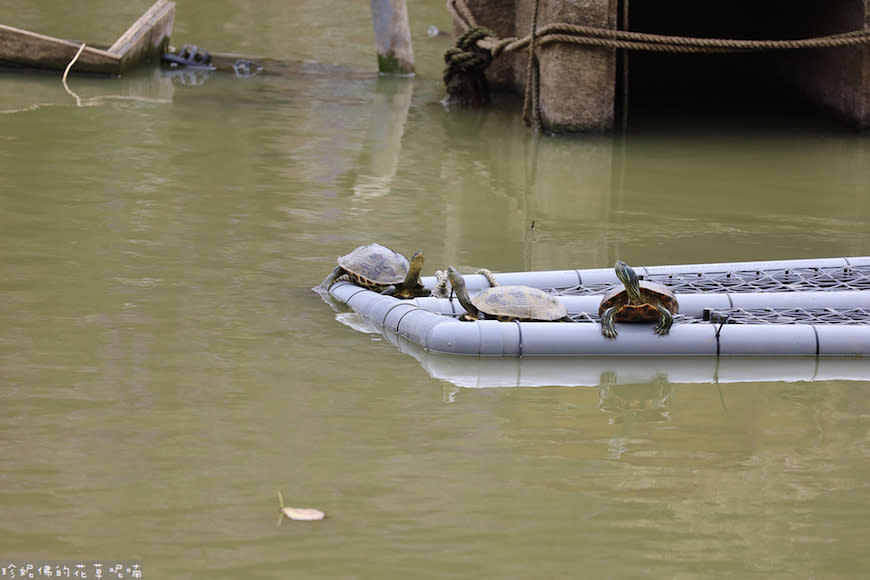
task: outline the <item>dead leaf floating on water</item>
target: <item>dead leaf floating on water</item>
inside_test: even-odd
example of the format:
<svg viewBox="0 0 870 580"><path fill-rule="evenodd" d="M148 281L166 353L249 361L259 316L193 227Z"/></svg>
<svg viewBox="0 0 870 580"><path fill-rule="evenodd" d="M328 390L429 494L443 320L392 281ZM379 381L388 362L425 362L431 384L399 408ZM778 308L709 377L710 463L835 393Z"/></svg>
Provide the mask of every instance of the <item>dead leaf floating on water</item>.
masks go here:
<svg viewBox="0 0 870 580"><path fill-rule="evenodd" d="M325 513L319 510L311 508L300 508L288 507L284 505L283 498L279 490L278 494L281 512L289 518L289 519L299 521L313 521L325 519ZM281 519L279 519L278 525L280 525Z"/></svg>
<svg viewBox="0 0 870 580"><path fill-rule="evenodd" d="M283 507L282 510L287 517L293 520L307 521L320 520L324 519L325 513L316 509L310 508L303 508Z"/></svg>

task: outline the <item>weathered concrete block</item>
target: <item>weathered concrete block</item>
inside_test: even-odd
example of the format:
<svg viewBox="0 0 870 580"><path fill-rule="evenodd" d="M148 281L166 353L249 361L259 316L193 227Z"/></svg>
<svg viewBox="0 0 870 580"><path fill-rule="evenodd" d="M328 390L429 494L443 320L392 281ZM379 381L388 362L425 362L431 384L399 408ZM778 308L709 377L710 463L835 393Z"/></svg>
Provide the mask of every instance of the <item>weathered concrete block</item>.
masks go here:
<svg viewBox="0 0 870 580"><path fill-rule="evenodd" d="M795 54L790 63L795 70L792 76L795 91L851 120L860 128L870 128L870 46L860 46L820 49L811 51L803 55ZM801 7L805 18L813 23L813 29L807 34L818 36L853 30L870 30L870 0L861 0L861 3L833 3L818 7L807 5Z"/></svg>
<svg viewBox="0 0 870 580"><path fill-rule="evenodd" d="M566 43L552 43L538 48L540 67L540 96L541 118L545 130L555 132L597 132L610 130L613 126L616 61L616 49L589 47ZM617 0L543 0L539 17L539 27L551 23L564 23L612 29L616 29Z"/></svg>
<svg viewBox="0 0 870 580"><path fill-rule="evenodd" d="M575 44L555 43L543 46L538 49L541 72L540 90L541 118L545 130L557 133L579 131L607 131L613 127L614 94L616 78L616 50L611 48L588 47ZM616 0L547 0L542 3L542 14L538 14L539 26L557 22L616 29Z"/></svg>
<svg viewBox="0 0 870 580"><path fill-rule="evenodd" d="M643 87L671 95L673 99L686 98L680 90L680 83L692 86L723 80L719 85L751 96L772 89L791 99L805 98L821 107L836 111L862 129L870 128L870 46L856 46L779 51L746 55L748 69L736 57L729 60L730 68L719 68L699 80L693 67L715 67L724 62L707 55L661 55L654 58L636 57L630 71L625 60L623 90L640 87L639 96L644 97ZM839 0L828 2L797 0L758 4L745 0L713 16L695 11L691 0L677 0L659 3L642 3L633 9L628 29L696 37L751 39L811 38L863 29L870 30L870 0ZM538 46L540 119L545 130L553 132L603 132L614 128L617 50L559 42ZM538 28L554 23L567 23L616 30L621 0L538 0ZM465 0L480 25L493 29L500 38L527 36L531 31L536 0ZM529 55L524 51L499 56L486 71L491 87L524 93ZM759 101L771 97L767 94L758 94Z"/></svg>
<svg viewBox="0 0 870 580"><path fill-rule="evenodd" d="M616 65L615 50L560 43L554 43L537 48L540 67L540 105L541 119L545 130L556 132L598 132L612 129L613 123L615 69ZM492 29L500 38L523 37L531 32L535 4L535 0L465 0L479 25ZM538 17L538 28L550 23L558 22L615 28L618 0L541 0ZM525 90L528 61L527 51L502 55L491 64L486 73L491 87L497 90L510 90L522 94ZM465 31L454 22L454 36L460 35Z"/></svg>

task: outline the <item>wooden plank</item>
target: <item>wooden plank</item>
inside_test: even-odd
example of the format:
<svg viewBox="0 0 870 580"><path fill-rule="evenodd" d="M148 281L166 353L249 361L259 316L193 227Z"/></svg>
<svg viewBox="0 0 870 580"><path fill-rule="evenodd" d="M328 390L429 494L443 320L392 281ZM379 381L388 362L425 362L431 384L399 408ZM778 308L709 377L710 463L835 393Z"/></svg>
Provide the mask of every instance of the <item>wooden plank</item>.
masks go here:
<svg viewBox="0 0 870 580"><path fill-rule="evenodd" d="M127 70L148 61L158 61L161 54L168 51L169 41L173 28L176 4L170 0L157 0L107 51L112 54L118 56L121 60L121 70Z"/></svg>
<svg viewBox="0 0 870 580"><path fill-rule="evenodd" d="M107 50L87 46L82 52L75 64L73 71L109 74L118 74L149 61L158 62L160 55L168 49L170 35L174 24L175 4L172 0L158 0ZM82 44L0 24L0 65L58 70L64 70Z"/></svg>
<svg viewBox="0 0 870 580"><path fill-rule="evenodd" d="M75 55L81 45L76 43L0 24L0 62L7 65L25 67L63 70ZM86 46L75 65L76 71L116 74L120 72L121 58L106 51Z"/></svg>

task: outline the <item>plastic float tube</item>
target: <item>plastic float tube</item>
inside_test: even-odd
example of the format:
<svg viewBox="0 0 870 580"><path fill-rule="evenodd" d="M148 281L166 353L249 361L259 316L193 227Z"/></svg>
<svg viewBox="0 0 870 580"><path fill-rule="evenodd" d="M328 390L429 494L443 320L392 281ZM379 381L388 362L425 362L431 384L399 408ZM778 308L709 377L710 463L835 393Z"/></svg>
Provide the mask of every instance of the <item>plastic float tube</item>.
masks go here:
<svg viewBox="0 0 870 580"><path fill-rule="evenodd" d="M347 282L332 285L331 295L371 321L377 327L394 332L433 353L480 356L520 357L533 356L725 356L729 355L794 356L870 356L870 325L776 324L675 324L666 337L653 334L650 324L620 324L617 340L607 339L602 335L598 324L541 322L461 321L420 307L438 306L437 311L444 311L450 301L430 298L407 301L376 293ZM851 307L870 307L870 293L859 291L843 292L770 293L756 294L678 294L682 312L707 308L745 307L752 302L769 307L779 300L793 304L802 301L818 306L833 302ZM596 312L600 297L559 297L570 304L569 312Z"/></svg>
<svg viewBox="0 0 870 580"><path fill-rule="evenodd" d="M417 360L431 377L447 381L458 387L481 388L560 386L579 387L608 387L653 382L722 384L765 381L806 382L835 380L867 381L870 376L870 357L827 356L823 357L777 356L684 357L636 356L514 357L457 356L432 352L386 328L378 329L357 312L340 314L337 318L340 322L360 332L380 334L391 344ZM449 401L457 393L445 391L444 395Z"/></svg>

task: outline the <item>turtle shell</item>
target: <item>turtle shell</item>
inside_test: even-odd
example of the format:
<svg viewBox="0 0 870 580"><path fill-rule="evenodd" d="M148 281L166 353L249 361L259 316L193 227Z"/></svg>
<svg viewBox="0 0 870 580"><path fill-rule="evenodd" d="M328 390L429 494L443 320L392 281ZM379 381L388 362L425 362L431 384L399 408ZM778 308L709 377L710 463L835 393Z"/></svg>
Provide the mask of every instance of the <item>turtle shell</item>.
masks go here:
<svg viewBox="0 0 870 580"><path fill-rule="evenodd" d="M567 311L565 307L559 300L543 291L535 288L524 286L498 286L488 288L475 295L471 300L472 304L488 317L506 321L514 320L535 321L556 321L567 317Z"/></svg>
<svg viewBox="0 0 870 580"><path fill-rule="evenodd" d="M660 304L673 314L679 312L679 306L676 297L666 286L653 282L643 280L639 281L642 304L628 304L628 293L623 285L616 286L606 293L599 307L599 315L603 314L608 308L615 306L619 308L614 315L614 320L624 322L654 322L659 320L660 315L655 306Z"/></svg>
<svg viewBox="0 0 870 580"><path fill-rule="evenodd" d="M338 258L338 265L346 271L353 281L364 287L373 287L399 284L403 282L410 268L408 259L399 253L377 243L373 243L357 248L348 254Z"/></svg>

